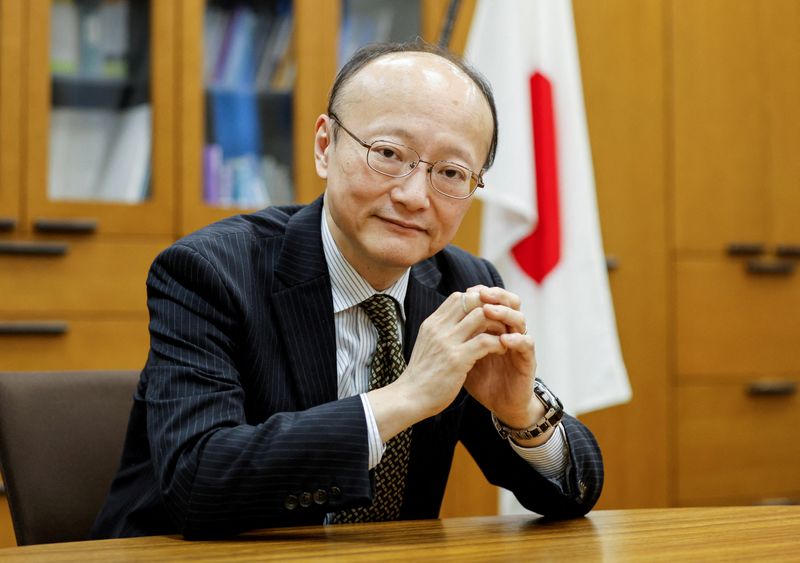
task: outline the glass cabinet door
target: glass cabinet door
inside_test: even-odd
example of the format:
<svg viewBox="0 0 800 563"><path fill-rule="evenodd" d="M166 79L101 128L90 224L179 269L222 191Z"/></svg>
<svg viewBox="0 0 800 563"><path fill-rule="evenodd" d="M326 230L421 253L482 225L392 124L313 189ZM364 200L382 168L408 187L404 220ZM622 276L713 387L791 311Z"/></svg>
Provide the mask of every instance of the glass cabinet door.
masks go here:
<svg viewBox="0 0 800 563"><path fill-rule="evenodd" d="M31 0L28 4L29 61L27 90L28 113L27 191L31 229L52 232L54 223L71 232L83 230L116 233L169 234L174 232L171 162L172 133L173 21L171 2L150 2L146 0Z"/></svg>
<svg viewBox="0 0 800 563"><path fill-rule="evenodd" d="M179 42L181 76L180 85L180 147L181 233L187 233L223 217L275 205L309 200L303 187L310 166L313 170L313 120L308 127L311 113L325 111L319 106L319 96L309 97L328 87L336 66L323 61L334 61L334 40L338 8L334 2L301 0L182 0L179 12L181 31ZM303 122L307 149L302 152L304 162L295 162L296 132ZM298 179L297 172L302 166L306 174ZM302 83L305 94L298 92L297 83ZM312 98L314 109L307 109Z"/></svg>
<svg viewBox="0 0 800 563"><path fill-rule="evenodd" d="M206 128L202 154L203 198L206 205L249 209L293 202L294 197L291 183L292 95L296 65L292 41L293 18L291 1L285 0L232 2L216 0L206 4L203 31L203 79Z"/></svg>
<svg viewBox="0 0 800 563"><path fill-rule="evenodd" d="M20 174L21 136L20 126L21 104L21 91L19 81L22 57L22 8L20 3L13 0L0 0L0 237L12 236L19 226L20 200Z"/></svg>

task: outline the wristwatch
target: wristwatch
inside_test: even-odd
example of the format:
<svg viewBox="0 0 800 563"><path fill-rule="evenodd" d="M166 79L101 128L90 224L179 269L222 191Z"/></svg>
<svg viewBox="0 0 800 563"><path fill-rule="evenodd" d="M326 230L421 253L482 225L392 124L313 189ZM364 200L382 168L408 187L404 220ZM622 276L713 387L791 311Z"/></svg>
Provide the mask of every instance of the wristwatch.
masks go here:
<svg viewBox="0 0 800 563"><path fill-rule="evenodd" d="M557 424L563 418L563 406L561 402L543 382L537 378L534 382L534 393L544 406L546 411L543 417L533 425L527 428L519 429L509 427L502 423L493 412L491 414L493 423L500 436L504 439L512 438L519 440L529 440L538 437Z"/></svg>

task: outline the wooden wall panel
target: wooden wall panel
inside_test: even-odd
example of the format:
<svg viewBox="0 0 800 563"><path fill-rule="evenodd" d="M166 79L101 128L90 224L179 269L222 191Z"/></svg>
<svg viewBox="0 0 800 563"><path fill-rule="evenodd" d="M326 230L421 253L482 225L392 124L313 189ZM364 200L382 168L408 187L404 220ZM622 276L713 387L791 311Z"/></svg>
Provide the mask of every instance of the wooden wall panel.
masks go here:
<svg viewBox="0 0 800 563"><path fill-rule="evenodd" d="M0 221L9 220L15 222L15 226L19 224L21 212L20 204L21 156L21 84L20 75L23 57L23 5L15 0L0 0ZM0 236L5 232L0 228Z"/></svg>
<svg viewBox="0 0 800 563"><path fill-rule="evenodd" d="M604 246L606 253L618 259L619 269L609 274L623 354L633 390L633 402L580 417L598 437L606 462L606 486L598 507L617 508L666 506L669 500L668 435L667 423L669 396L667 333L667 280L668 276L664 142L664 103L663 6L660 1L618 0L599 2L592 0L573 0Z"/></svg>
<svg viewBox="0 0 800 563"><path fill-rule="evenodd" d="M675 0L670 2L674 29L672 42L674 87L675 243L678 251L721 251L731 242L747 241L764 242L768 234L768 204L763 192L767 182L764 173L767 156L765 117L763 46L758 34L759 10L766 3L759 0Z"/></svg>
<svg viewBox="0 0 800 563"><path fill-rule="evenodd" d="M761 32L765 40L765 49L768 54L763 59L767 89L767 108L769 160L769 171L766 179L771 198L769 211L771 219L769 239L775 244L792 245L800 249L800 3L796 0L774 0L761 3Z"/></svg>

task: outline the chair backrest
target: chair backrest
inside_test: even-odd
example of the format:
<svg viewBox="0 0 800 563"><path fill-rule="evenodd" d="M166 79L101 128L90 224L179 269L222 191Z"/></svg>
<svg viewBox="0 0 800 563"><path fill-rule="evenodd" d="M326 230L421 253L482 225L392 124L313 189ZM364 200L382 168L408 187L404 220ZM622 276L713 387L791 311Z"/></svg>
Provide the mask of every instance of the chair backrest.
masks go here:
<svg viewBox="0 0 800 563"><path fill-rule="evenodd" d="M0 372L0 460L17 541L21 545L66 541L85 540L108 492L119 463L128 419L138 378L138 372L99 372Z"/></svg>

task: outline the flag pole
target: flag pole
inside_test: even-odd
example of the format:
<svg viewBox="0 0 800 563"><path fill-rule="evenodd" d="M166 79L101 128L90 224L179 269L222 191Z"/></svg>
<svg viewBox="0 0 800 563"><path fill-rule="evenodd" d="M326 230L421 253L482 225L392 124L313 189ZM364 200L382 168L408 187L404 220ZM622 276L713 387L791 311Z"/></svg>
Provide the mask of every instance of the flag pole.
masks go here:
<svg viewBox="0 0 800 563"><path fill-rule="evenodd" d="M443 24L438 43L440 47L448 49L452 35L454 25L457 17L461 2L461 0L450 0L448 7L446 16Z"/></svg>

